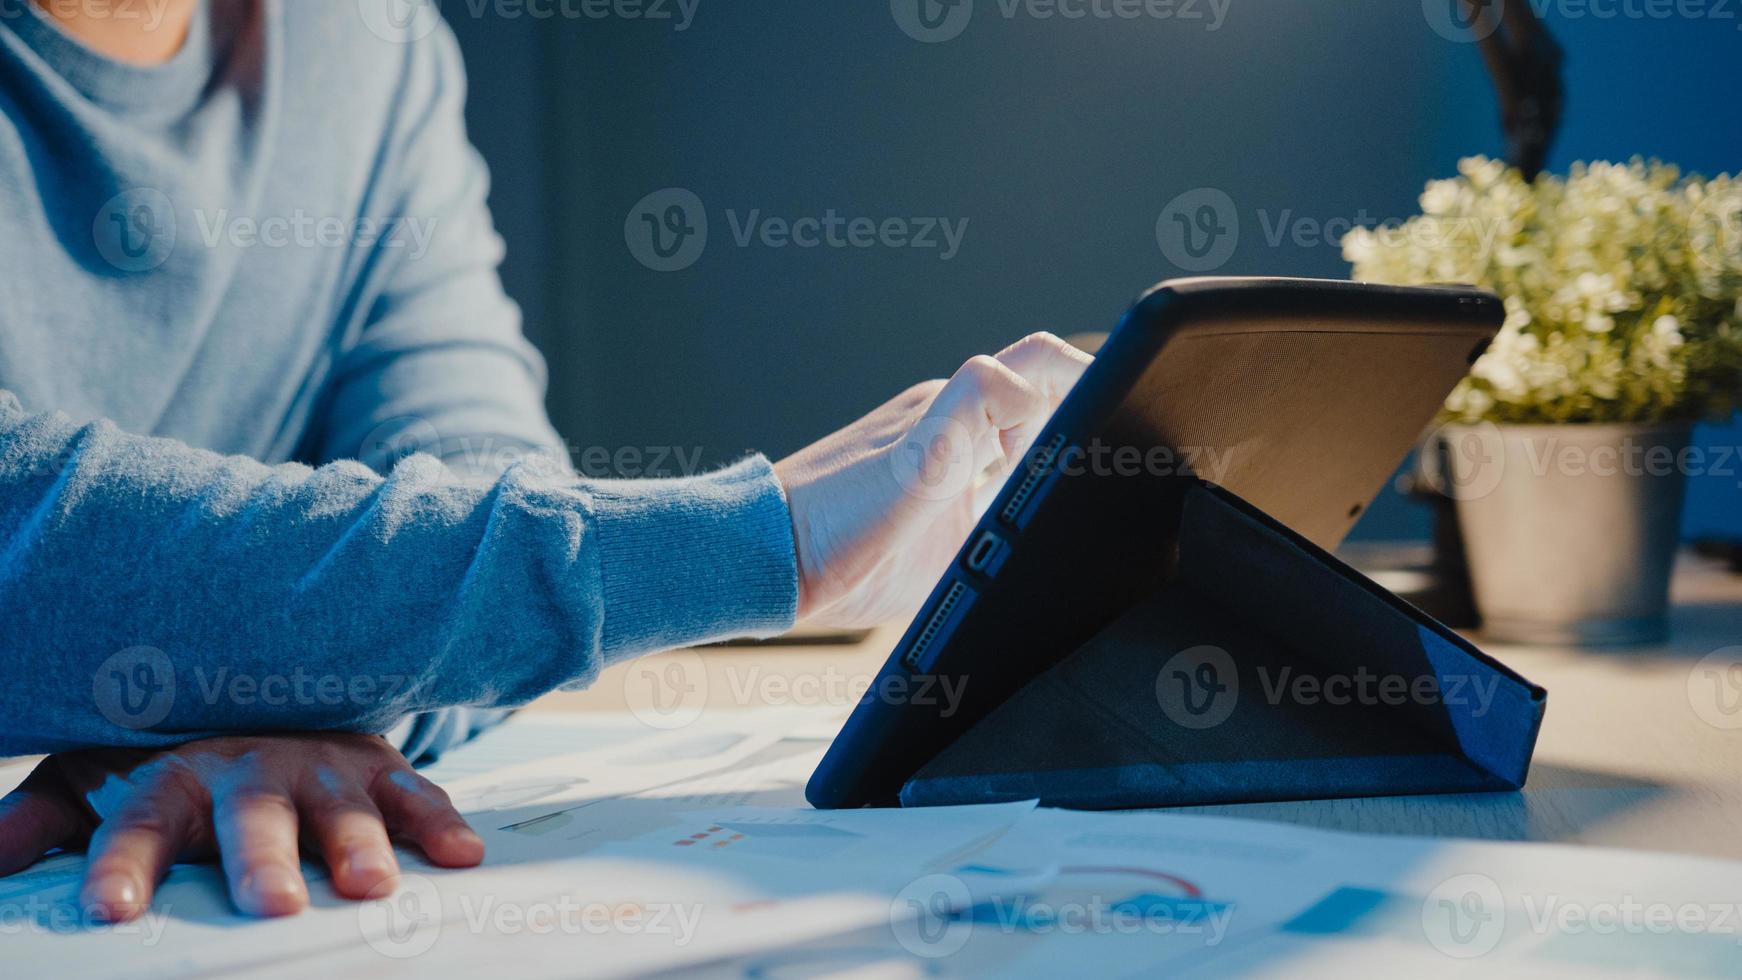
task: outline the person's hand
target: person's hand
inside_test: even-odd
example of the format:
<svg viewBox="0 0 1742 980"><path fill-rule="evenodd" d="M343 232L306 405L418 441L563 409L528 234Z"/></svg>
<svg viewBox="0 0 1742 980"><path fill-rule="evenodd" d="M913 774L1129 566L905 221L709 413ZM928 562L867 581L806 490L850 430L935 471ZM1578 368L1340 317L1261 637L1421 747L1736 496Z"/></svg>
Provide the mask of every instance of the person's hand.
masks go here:
<svg viewBox="0 0 1742 980"><path fill-rule="evenodd" d="M799 571L799 619L831 626L868 626L913 614L979 518L976 490L1008 473L1093 359L1050 334L1034 334L993 356L975 356L949 380L918 384L856 422L776 464L775 470L787 493L794 527Z"/></svg>
<svg viewBox="0 0 1742 980"><path fill-rule="evenodd" d="M117 922L134 919L148 908L153 890L173 862L220 857L233 901L242 912L262 916L290 915L307 906L308 891L299 867L299 835L324 857L337 893L350 899L377 895L399 874L388 831L416 843L435 865L473 867L482 860L483 843L453 808L443 790L416 774L399 752L378 736L330 733L206 739L159 752L113 749L87 750L48 756L0 806L0 877L22 870L52 848L88 845L88 859L79 903L95 917Z"/></svg>

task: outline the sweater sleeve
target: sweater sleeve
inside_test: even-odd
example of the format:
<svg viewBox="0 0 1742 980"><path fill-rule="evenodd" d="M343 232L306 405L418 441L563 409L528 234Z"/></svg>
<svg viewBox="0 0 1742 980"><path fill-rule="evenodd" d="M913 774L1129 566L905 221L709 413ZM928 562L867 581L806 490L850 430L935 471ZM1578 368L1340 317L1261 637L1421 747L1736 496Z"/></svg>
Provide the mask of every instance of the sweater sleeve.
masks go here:
<svg viewBox="0 0 1742 980"><path fill-rule="evenodd" d="M271 466L122 432L106 421L80 425L57 413L33 414L0 392L0 618L7 644L0 755L49 752L90 745L158 746L212 734L297 729L385 730L408 713L451 706L512 707L556 687L585 685L607 664L645 652L738 635L770 635L790 627L796 608L796 570L790 515L771 466L759 456L717 472L677 480L585 481L563 465L536 454L513 463L495 480L465 479L430 455L409 456L384 477L358 462Z"/></svg>

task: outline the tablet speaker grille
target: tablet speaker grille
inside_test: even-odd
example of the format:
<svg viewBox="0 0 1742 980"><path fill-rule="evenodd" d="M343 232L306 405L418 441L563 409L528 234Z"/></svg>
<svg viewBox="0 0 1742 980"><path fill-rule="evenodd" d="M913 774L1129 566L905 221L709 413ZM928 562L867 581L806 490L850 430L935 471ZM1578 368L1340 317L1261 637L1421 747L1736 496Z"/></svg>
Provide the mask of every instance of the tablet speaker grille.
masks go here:
<svg viewBox="0 0 1742 980"><path fill-rule="evenodd" d="M1026 462L1026 473L1022 481L1001 510L999 515L1001 520L1008 525L1015 526L1017 520L1048 471L1052 468L1065 442L1065 435L1060 433L1030 454Z"/></svg>
<svg viewBox="0 0 1742 980"><path fill-rule="evenodd" d="M968 587L961 582L955 582L946 593L902 659L902 664L910 671L918 670L926 655L967 593Z"/></svg>

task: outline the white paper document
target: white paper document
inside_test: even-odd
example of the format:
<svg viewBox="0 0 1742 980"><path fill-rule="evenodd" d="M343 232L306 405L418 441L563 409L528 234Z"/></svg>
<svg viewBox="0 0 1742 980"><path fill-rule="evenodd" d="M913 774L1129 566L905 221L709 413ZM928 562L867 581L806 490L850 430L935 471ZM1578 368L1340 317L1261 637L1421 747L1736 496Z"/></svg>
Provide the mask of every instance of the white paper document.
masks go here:
<svg viewBox="0 0 1742 980"><path fill-rule="evenodd" d="M177 865L143 920L115 927L82 922L75 902L82 857L62 854L0 882L0 948L7 962L66 977L274 976L281 977L855 976L1334 977L1373 974L1425 977L1742 977L1742 864L1604 849L1346 834L1265 822L1174 813L1084 813L1035 808L1029 803L905 810L813 811L801 791L827 744L809 735L819 718L789 710L714 717L671 732L649 729L626 717L518 719L430 768L487 843L485 867L459 872L433 869L406 853L399 891L378 901L351 904L332 897L317 866L308 866L314 907L299 917L259 922L234 914L215 867Z"/></svg>
<svg viewBox="0 0 1742 980"><path fill-rule="evenodd" d="M1737 977L1742 969L1742 865L1687 857L1554 845L1442 840L1329 832L1265 822L1160 813L1088 813L1038 809L951 874L932 876L925 887L904 896L921 910L916 918L677 971L678 978L745 976L1028 977L1346 978L1353 976L1462 977ZM1022 884L1000 888L998 875Z"/></svg>

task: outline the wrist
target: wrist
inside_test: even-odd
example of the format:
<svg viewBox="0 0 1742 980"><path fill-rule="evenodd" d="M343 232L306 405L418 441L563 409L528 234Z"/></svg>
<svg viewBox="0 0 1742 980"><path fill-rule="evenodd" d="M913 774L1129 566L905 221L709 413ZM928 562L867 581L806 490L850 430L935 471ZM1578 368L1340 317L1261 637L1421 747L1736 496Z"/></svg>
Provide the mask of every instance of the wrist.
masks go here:
<svg viewBox="0 0 1742 980"><path fill-rule="evenodd" d="M755 456L726 469L682 480L606 481L588 487L600 542L600 580L606 613L600 641L607 663L648 652L742 636L771 636L791 628L798 608L798 570L791 512L781 483L766 458Z"/></svg>

